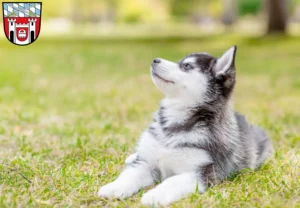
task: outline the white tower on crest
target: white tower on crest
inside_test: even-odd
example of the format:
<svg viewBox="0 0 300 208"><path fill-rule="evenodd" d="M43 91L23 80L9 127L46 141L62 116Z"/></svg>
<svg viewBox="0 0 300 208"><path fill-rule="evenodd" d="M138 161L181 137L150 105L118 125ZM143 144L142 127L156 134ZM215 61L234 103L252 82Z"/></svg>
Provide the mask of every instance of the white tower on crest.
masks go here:
<svg viewBox="0 0 300 208"><path fill-rule="evenodd" d="M34 19L29 19L29 31L28 29L29 33L29 41L30 43L34 41L36 38L36 23L37 19L36 19L32 18Z"/></svg>
<svg viewBox="0 0 300 208"><path fill-rule="evenodd" d="M15 43L16 37L16 19L8 19L9 23L9 40L13 42L14 43Z"/></svg>

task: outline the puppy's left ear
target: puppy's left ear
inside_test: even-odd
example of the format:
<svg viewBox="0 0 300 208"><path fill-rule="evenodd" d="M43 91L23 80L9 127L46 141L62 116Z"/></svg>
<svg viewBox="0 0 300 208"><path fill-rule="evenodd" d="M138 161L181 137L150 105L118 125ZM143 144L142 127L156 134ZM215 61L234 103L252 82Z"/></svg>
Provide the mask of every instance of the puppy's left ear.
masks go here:
<svg viewBox="0 0 300 208"><path fill-rule="evenodd" d="M237 47L235 46L233 46L223 54L221 58L217 59L217 62L214 69L216 77L231 77L235 75L235 58Z"/></svg>

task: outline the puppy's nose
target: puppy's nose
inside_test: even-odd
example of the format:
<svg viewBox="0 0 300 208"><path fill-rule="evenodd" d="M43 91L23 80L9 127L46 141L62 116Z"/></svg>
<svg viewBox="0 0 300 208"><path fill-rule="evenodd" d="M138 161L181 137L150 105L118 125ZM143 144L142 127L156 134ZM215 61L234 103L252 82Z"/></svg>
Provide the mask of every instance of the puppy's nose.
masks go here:
<svg viewBox="0 0 300 208"><path fill-rule="evenodd" d="M161 59L157 58L156 57L153 61L154 64L157 64L161 62Z"/></svg>

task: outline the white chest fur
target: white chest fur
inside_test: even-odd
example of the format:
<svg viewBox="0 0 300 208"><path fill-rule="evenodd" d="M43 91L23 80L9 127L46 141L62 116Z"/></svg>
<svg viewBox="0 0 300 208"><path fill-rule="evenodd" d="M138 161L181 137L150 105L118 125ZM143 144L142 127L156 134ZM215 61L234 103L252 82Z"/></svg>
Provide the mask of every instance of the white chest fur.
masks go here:
<svg viewBox="0 0 300 208"><path fill-rule="evenodd" d="M161 173L161 178L163 180L173 175L175 175L188 172L195 171L202 165L210 162L211 159L205 150L189 148L166 148L149 133L145 132L142 136L138 145L137 150L137 154L144 160L154 168L158 168Z"/></svg>

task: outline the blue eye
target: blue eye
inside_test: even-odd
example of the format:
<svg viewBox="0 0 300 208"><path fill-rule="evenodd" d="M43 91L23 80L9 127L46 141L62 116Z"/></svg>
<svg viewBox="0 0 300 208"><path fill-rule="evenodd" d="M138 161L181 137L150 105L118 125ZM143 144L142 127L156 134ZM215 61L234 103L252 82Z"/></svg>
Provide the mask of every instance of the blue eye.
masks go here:
<svg viewBox="0 0 300 208"><path fill-rule="evenodd" d="M192 64L186 63L188 64L184 64L184 69L187 70L193 69L194 68L190 65Z"/></svg>

